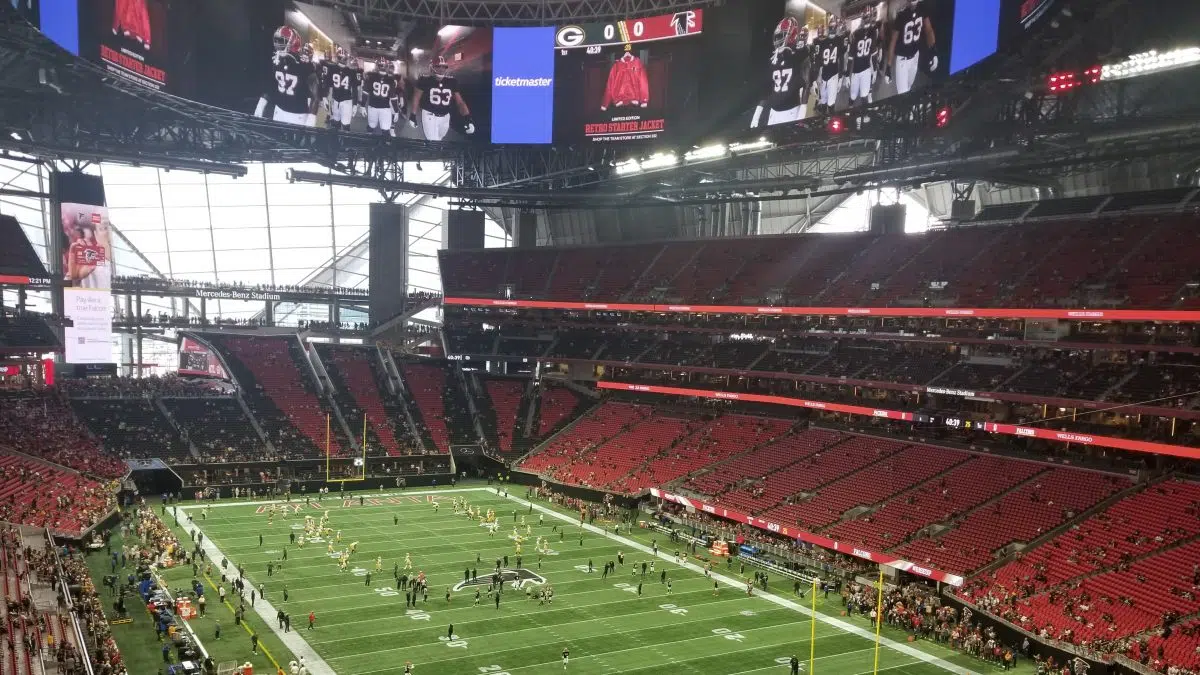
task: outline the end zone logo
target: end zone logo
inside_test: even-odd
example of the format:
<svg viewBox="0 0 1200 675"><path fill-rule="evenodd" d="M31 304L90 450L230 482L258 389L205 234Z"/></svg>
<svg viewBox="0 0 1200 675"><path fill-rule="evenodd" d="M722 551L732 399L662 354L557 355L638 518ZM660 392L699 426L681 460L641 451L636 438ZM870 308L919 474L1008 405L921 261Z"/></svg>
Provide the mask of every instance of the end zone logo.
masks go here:
<svg viewBox="0 0 1200 675"><path fill-rule="evenodd" d="M504 569L500 570L501 583L509 584L515 589L519 590L528 585L543 585L547 582L544 577L527 569ZM457 592L474 587L484 588L492 584L492 574L465 581L458 582L451 590Z"/></svg>

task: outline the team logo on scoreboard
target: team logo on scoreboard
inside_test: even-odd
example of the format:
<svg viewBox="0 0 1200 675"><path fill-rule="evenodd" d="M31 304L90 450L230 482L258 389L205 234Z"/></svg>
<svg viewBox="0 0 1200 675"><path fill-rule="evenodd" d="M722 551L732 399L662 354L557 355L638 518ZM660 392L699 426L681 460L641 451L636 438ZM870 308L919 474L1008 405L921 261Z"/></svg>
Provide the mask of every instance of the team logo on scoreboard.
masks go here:
<svg viewBox="0 0 1200 675"><path fill-rule="evenodd" d="M561 47L566 48L572 48L581 46L586 41L586 32L582 27L575 25L567 25L559 29L556 34L556 44Z"/></svg>
<svg viewBox="0 0 1200 675"><path fill-rule="evenodd" d="M509 584L513 588L518 590L528 585L545 585L546 579L542 576L528 569L500 569L501 584ZM452 588L455 593L471 587L488 587L492 582L492 576L488 575L459 582Z"/></svg>
<svg viewBox="0 0 1200 675"><path fill-rule="evenodd" d="M671 24L675 31L675 35L680 36L690 34L696 27L696 12L693 10L689 10L675 13L672 17Z"/></svg>

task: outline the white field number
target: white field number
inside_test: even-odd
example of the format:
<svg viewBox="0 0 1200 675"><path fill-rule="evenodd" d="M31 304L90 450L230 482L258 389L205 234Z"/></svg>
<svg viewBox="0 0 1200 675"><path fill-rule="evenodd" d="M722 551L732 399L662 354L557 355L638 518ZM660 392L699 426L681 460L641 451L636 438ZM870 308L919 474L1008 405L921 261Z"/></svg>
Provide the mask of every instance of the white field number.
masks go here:
<svg viewBox="0 0 1200 675"><path fill-rule="evenodd" d="M380 588L375 588L374 591L381 597L395 597L399 595L399 592L393 589L386 587L382 587Z"/></svg>
<svg viewBox="0 0 1200 675"><path fill-rule="evenodd" d="M452 638L445 636L440 636L439 641L443 643L448 647L453 648L461 648L466 649L468 645L468 641L463 639L459 639L457 635Z"/></svg>
<svg viewBox="0 0 1200 675"><path fill-rule="evenodd" d="M626 583L623 582L614 584L614 587L624 591L632 593L637 595L637 590L636 586Z"/></svg>
<svg viewBox="0 0 1200 675"><path fill-rule="evenodd" d="M684 608L679 607L673 604L661 604L658 608L668 611L673 614L682 616L687 614L688 610Z"/></svg>
<svg viewBox="0 0 1200 675"><path fill-rule="evenodd" d="M428 613L417 610L407 610L406 614L410 619L420 621L430 621L430 616Z"/></svg>
<svg viewBox="0 0 1200 675"><path fill-rule="evenodd" d="M591 573L592 569L588 566L582 564L574 566L575 569L581 572L586 573Z"/></svg>
<svg viewBox="0 0 1200 675"><path fill-rule="evenodd" d="M510 675L508 672L503 670L501 666L495 665L488 666L483 666L478 668L478 673L485 675Z"/></svg>
<svg viewBox="0 0 1200 675"><path fill-rule="evenodd" d="M713 634L721 636L729 640L740 642L744 640L745 636L739 633L734 632L727 628L719 628L711 630Z"/></svg>

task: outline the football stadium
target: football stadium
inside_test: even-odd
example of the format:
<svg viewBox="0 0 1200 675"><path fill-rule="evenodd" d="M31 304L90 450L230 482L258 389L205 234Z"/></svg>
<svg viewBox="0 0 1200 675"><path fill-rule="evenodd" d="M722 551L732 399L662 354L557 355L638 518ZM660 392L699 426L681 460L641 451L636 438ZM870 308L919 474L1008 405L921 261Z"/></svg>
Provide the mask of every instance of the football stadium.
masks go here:
<svg viewBox="0 0 1200 675"><path fill-rule="evenodd" d="M15 0L0 8L0 675L769 675L1199 675L1200 658L1200 3L1160 0Z"/></svg>

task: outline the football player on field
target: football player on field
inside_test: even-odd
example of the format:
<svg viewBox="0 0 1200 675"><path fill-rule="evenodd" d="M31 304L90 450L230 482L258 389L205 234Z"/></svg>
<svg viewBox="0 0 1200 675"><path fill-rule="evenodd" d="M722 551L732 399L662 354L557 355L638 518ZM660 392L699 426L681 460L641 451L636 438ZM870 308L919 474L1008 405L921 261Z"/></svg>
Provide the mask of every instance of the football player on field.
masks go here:
<svg viewBox="0 0 1200 675"><path fill-rule="evenodd" d="M798 121L805 118L810 66L810 54L807 31L794 16L786 16L778 23L773 34L773 50L768 66L765 99L757 106L751 121L751 129Z"/></svg>
<svg viewBox="0 0 1200 675"><path fill-rule="evenodd" d="M274 32L273 41L275 52L272 58L272 82L267 91L261 96L254 113L255 117L265 117L266 106L269 102L274 107L272 120L303 126L314 126L316 119L318 79L312 63L302 61L302 43L299 33L289 26L282 26Z"/></svg>
<svg viewBox="0 0 1200 675"><path fill-rule="evenodd" d="M923 46L932 52L936 45L936 38L930 12L929 5L934 0L905 0L905 5L897 14L893 20L891 38L888 51L888 72L895 75L897 94L905 94L911 90L918 74ZM935 52L930 58L929 67L931 72L937 71L939 64L938 57Z"/></svg>
<svg viewBox="0 0 1200 675"><path fill-rule="evenodd" d="M458 111L463 120L463 132L468 135L474 134L475 127L470 115L470 111L461 94L457 79L449 73L449 67L444 56L436 56L431 66L431 73L418 78L413 99L413 110L410 117L410 124L415 127L418 120L424 137L428 140L440 141L444 139L449 130L452 106Z"/></svg>

